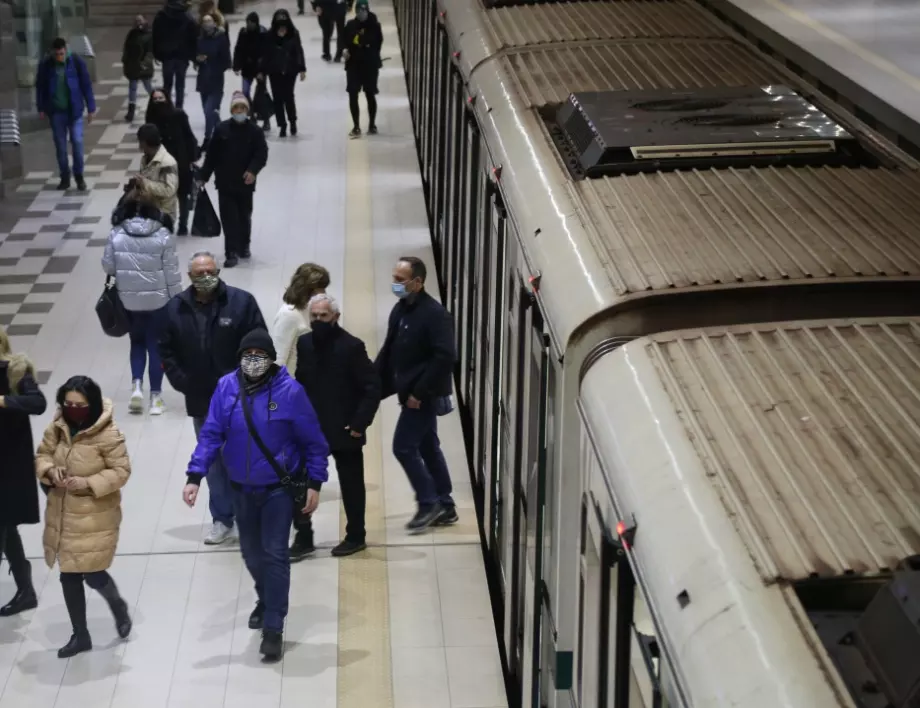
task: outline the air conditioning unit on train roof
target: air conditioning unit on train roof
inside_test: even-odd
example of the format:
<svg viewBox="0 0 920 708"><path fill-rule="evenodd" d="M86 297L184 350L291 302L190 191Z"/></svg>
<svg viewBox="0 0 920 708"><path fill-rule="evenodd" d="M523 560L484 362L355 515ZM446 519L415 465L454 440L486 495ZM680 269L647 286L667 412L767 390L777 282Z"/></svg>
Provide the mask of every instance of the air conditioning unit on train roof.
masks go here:
<svg viewBox="0 0 920 708"><path fill-rule="evenodd" d="M734 166L803 165L861 165L872 161L849 132L788 87L774 84L766 87L575 93L557 110L556 121L583 174L593 177L650 171Z"/></svg>

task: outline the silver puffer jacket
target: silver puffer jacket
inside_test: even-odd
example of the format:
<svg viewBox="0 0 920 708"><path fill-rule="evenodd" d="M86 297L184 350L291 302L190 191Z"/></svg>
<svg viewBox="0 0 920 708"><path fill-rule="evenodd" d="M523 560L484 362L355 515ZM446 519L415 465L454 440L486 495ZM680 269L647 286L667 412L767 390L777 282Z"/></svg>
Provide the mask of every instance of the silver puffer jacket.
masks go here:
<svg viewBox="0 0 920 708"><path fill-rule="evenodd" d="M170 298L182 291L175 236L157 220L139 215L124 220L112 229L102 260L104 273L116 276L116 285L124 307L129 311L153 311L165 306Z"/></svg>

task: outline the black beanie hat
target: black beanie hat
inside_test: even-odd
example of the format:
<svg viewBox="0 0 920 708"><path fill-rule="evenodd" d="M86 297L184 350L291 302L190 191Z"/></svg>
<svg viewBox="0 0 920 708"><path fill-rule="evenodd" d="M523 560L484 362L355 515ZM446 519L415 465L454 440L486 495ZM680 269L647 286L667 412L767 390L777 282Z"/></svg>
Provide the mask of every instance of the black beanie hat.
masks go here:
<svg viewBox="0 0 920 708"><path fill-rule="evenodd" d="M257 349L265 352L270 356L273 361L278 357L271 337L267 331L263 329L254 329L244 336L241 342L240 347L237 353L238 358L241 358L246 350L253 349Z"/></svg>

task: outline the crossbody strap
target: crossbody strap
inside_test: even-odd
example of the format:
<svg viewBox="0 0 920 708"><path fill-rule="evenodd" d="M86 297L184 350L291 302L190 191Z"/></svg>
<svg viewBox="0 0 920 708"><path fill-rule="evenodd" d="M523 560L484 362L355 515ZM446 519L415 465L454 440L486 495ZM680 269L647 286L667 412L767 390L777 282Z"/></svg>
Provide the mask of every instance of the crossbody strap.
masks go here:
<svg viewBox="0 0 920 708"><path fill-rule="evenodd" d="M252 418L250 401L245 389L241 371L238 375L240 386L240 394L241 404L245 420L250 436L271 467L278 477L283 486L287 486L291 483L291 478L281 467L265 445L256 428Z"/></svg>

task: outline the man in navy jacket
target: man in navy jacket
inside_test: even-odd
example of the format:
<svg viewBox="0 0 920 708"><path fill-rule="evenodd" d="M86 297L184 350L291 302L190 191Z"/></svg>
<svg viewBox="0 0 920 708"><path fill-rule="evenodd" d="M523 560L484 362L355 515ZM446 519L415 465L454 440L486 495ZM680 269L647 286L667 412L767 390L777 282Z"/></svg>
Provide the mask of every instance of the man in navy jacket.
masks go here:
<svg viewBox="0 0 920 708"><path fill-rule="evenodd" d="M49 119L53 136L60 175L59 190L70 189L71 170L67 155L67 141L69 133L73 156L73 176L80 191L85 190L83 119L85 107L90 123L96 112L96 105L91 81L86 64L80 57L69 53L65 39L58 38L53 41L51 53L39 65L36 80L36 106L40 115Z"/></svg>

